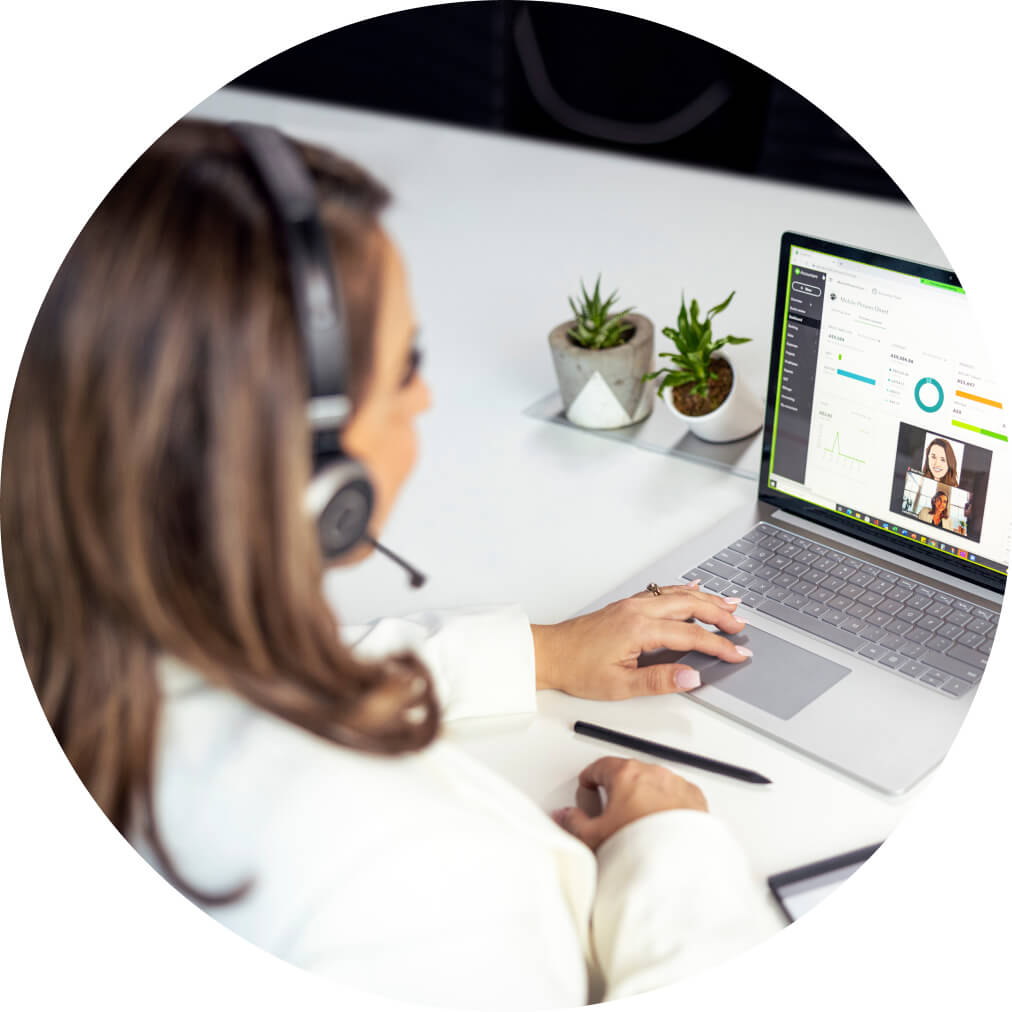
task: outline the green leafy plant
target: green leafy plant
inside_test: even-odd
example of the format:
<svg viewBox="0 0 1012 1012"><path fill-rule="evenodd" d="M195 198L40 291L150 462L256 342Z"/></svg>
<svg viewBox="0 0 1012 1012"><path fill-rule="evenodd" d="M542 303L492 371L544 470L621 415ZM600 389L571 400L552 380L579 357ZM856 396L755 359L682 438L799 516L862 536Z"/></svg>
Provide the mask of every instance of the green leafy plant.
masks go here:
<svg viewBox="0 0 1012 1012"><path fill-rule="evenodd" d="M568 336L576 343L585 348L601 350L624 343L635 328L623 318L633 307L612 313L612 307L617 300L617 292L613 292L606 300L602 301L600 293L600 277L599 275L593 291L590 295L581 280L582 301L578 304L570 297L568 301L576 319L576 325L567 331Z"/></svg>
<svg viewBox="0 0 1012 1012"><path fill-rule="evenodd" d="M735 294L733 290L726 300L707 311L705 318L700 319L698 302L693 298L687 311L683 294L677 328L664 327L662 333L674 343L676 352L660 352L658 358L671 360L672 366L663 366L655 372L643 375L644 381L664 376L658 387L658 396L662 396L665 389L693 384L693 392L701 397L707 394L710 380L718 379L711 366L711 359L714 353L726 345L741 345L752 339L730 336L713 340L712 319L728 307Z"/></svg>

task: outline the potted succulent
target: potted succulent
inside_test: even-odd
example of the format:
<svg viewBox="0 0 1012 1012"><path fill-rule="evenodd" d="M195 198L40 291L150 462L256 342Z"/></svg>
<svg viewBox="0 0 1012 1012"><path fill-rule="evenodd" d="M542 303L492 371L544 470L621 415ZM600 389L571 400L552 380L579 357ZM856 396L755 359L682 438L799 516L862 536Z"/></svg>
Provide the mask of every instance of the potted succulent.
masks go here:
<svg viewBox="0 0 1012 1012"><path fill-rule="evenodd" d="M591 429L612 429L630 425L645 419L651 413L653 401L642 374L653 363L653 325L646 317L627 310L614 311L617 292L602 300L599 276L592 293L588 293L581 280L581 302L568 299L575 318L554 328L548 338L566 416L574 424Z"/></svg>
<svg viewBox="0 0 1012 1012"><path fill-rule="evenodd" d="M726 300L707 311L705 318L700 319L698 302L693 299L687 311L683 296L676 327L664 327L663 334L673 342L676 351L659 353L659 358L670 360L671 364L643 376L644 381L663 377L658 385L657 393L675 416L687 424L694 435L706 441L718 443L731 442L753 434L762 424L762 408L745 385L740 383L731 362L723 355L714 354L724 346L745 344L752 339L730 336L713 340L712 319L727 308L735 294L733 290Z"/></svg>

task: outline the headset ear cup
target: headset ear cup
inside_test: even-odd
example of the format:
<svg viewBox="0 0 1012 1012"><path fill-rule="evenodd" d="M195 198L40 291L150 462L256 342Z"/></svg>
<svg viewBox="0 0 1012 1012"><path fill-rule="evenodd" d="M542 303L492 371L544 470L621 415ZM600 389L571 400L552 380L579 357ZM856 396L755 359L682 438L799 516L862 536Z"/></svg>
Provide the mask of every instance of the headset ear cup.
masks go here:
<svg viewBox="0 0 1012 1012"><path fill-rule="evenodd" d="M364 468L355 459L334 455L314 475L307 497L309 507L316 518L321 553L326 560L337 559L359 544L367 533L374 506L374 490Z"/></svg>

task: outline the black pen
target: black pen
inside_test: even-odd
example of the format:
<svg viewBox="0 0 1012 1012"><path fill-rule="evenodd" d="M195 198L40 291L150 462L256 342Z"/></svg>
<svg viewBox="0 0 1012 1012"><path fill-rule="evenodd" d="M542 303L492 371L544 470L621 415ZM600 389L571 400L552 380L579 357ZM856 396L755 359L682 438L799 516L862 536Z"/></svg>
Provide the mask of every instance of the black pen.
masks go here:
<svg viewBox="0 0 1012 1012"><path fill-rule="evenodd" d="M754 771L661 744L583 721L576 721L573 727L575 733L583 735L671 761L687 765L752 783L763 784L773 783L768 778Z"/></svg>

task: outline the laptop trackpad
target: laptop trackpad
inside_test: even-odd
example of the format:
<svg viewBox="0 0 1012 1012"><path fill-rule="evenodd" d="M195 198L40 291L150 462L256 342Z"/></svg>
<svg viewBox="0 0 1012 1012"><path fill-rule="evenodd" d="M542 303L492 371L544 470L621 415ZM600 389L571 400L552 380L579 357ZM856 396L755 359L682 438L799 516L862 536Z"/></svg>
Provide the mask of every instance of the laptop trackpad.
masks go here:
<svg viewBox="0 0 1012 1012"><path fill-rule="evenodd" d="M727 637L734 643L749 647L754 653L753 657L739 664L731 664L697 652L686 653L680 661L699 669L703 685L713 686L784 720L789 719L848 674L851 669L826 659L766 632L749 626L742 633Z"/></svg>

